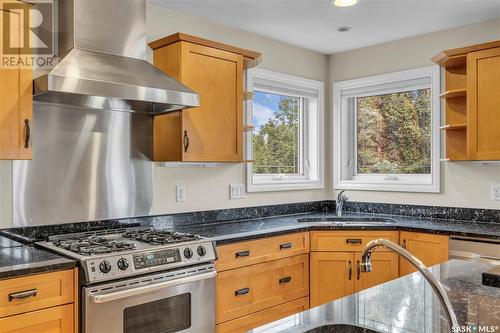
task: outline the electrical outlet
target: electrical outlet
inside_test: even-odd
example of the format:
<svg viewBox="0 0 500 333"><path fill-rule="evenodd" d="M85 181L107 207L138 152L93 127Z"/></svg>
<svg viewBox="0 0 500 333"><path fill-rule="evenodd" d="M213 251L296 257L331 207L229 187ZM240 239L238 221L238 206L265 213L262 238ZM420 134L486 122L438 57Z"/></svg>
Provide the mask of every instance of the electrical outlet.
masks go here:
<svg viewBox="0 0 500 333"><path fill-rule="evenodd" d="M176 188L176 202L184 202L186 198L186 189L185 185L177 185Z"/></svg>
<svg viewBox="0 0 500 333"><path fill-rule="evenodd" d="M244 198L244 195L243 184L230 184L230 199L240 199Z"/></svg>
<svg viewBox="0 0 500 333"><path fill-rule="evenodd" d="M500 183L496 183L498 184L491 184L491 200L498 201L500 201Z"/></svg>

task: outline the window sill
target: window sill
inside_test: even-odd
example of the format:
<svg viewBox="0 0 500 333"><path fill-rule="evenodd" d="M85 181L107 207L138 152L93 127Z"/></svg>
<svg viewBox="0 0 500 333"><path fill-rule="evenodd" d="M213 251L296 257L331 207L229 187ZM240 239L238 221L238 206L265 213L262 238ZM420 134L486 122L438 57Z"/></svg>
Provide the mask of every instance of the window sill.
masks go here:
<svg viewBox="0 0 500 333"><path fill-rule="evenodd" d="M349 181L345 180L334 185L334 189L341 190L360 190L377 191L400 192L410 192L433 193L440 193L440 189L439 185L434 184L430 183L415 183L400 181L395 181L393 182L389 181L386 183L366 182L354 181Z"/></svg>
<svg viewBox="0 0 500 333"><path fill-rule="evenodd" d="M277 181L273 182L268 182L254 183L248 184L247 188L247 192L265 192L278 191L301 190L320 189L324 189L324 185L322 182L314 181L293 182L287 181L289 182L283 181Z"/></svg>

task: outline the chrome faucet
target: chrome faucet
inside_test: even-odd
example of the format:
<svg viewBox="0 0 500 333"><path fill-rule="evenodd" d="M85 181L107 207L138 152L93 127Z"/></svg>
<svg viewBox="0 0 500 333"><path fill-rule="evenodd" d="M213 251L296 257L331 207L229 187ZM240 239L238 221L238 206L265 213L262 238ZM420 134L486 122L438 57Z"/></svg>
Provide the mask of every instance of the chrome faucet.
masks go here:
<svg viewBox="0 0 500 333"><path fill-rule="evenodd" d="M342 193L346 192L343 190L338 193L336 203L336 213L338 218L342 217L344 203L348 200L348 197Z"/></svg>
<svg viewBox="0 0 500 333"><path fill-rule="evenodd" d="M360 265L361 272L371 272L372 270L371 257L373 250L379 247L385 247L395 252L410 262L424 277L437 295L440 302L445 311L449 326L450 332L454 332L459 326L453 307L449 298L440 282L436 279L429 269L417 258L404 248L390 241L383 239L376 239L369 242L366 246L362 254L362 262Z"/></svg>

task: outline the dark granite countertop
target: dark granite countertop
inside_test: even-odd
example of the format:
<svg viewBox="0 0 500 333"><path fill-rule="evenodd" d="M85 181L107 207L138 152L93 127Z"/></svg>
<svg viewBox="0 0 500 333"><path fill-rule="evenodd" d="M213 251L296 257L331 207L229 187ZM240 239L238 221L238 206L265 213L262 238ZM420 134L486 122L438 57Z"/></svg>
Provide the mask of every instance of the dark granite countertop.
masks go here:
<svg viewBox="0 0 500 333"><path fill-rule="evenodd" d="M32 274L72 268L78 265L76 261L42 249L36 248L30 245L25 245L0 236L0 279L11 278Z"/></svg>
<svg viewBox="0 0 500 333"><path fill-rule="evenodd" d="M191 232L215 239L218 244L222 244L250 239L275 235L292 232L318 230L394 230L411 231L449 235L500 239L500 224L495 222L491 223L453 220L445 219L418 218L409 216L389 215L365 213L352 213L348 212L343 215L348 218L357 217L367 217L391 219L393 223L386 225L375 225L368 222L361 225L348 226L344 225L340 226L327 223L299 222L297 220L314 218L325 219L335 216L334 213L312 213L244 220L229 222L216 222L178 227L174 230L184 232ZM155 227L161 228L166 226L160 222L152 224Z"/></svg>
<svg viewBox="0 0 500 333"><path fill-rule="evenodd" d="M364 330L347 330L345 326L340 330L334 330L335 326L319 329L315 328L327 325L356 325L378 332L443 332L450 332L446 319L438 299L434 294L430 286L420 273L413 273L340 299L282 319L248 332L264 332L271 333L275 332L290 333L307 332L311 330L324 333L331 332L360 332ZM500 289L481 285L481 273L494 266L458 260L452 260L440 265L433 266L431 270L444 286L456 312L459 325L472 328L468 332L498 332L500 328Z"/></svg>

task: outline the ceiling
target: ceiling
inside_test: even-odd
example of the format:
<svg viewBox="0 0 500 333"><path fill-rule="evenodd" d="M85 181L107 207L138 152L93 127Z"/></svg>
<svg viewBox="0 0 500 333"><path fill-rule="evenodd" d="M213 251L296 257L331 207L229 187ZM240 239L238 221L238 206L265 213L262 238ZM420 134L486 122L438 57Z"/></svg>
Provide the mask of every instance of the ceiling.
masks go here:
<svg viewBox="0 0 500 333"><path fill-rule="evenodd" d="M359 0L357 5L343 8L332 6L329 0L150 0L150 2L175 10L188 13L230 26L326 54L330 54L445 29L500 17L500 0ZM351 26L352 30L342 33L335 29L340 26Z"/></svg>

